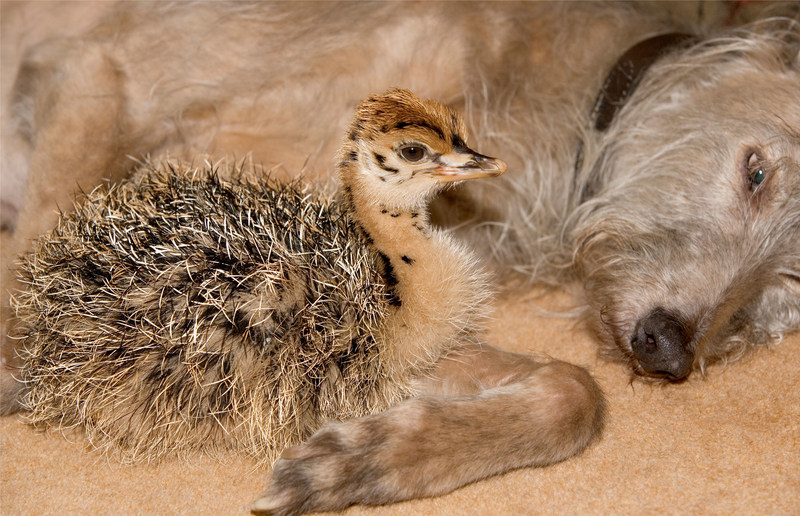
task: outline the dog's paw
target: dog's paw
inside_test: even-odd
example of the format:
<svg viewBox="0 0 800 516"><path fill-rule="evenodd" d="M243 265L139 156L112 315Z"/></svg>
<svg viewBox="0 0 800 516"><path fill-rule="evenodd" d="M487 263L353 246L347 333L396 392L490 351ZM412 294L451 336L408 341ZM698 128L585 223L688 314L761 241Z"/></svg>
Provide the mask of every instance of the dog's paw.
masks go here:
<svg viewBox="0 0 800 516"><path fill-rule="evenodd" d="M380 446L381 439L370 433L362 421L346 424L326 425L305 443L285 450L280 459L274 465L268 490L250 506L254 513L287 516L322 511L340 510L357 503L368 504L383 503L387 501L381 487L385 471L376 464L375 449Z"/></svg>

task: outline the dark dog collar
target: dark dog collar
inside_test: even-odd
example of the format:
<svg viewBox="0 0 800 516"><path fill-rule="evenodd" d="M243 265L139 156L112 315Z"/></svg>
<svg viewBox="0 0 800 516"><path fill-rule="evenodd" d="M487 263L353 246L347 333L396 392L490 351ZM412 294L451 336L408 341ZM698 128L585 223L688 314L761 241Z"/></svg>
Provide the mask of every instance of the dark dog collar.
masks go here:
<svg viewBox="0 0 800 516"><path fill-rule="evenodd" d="M625 52L610 71L595 102L592 114L595 129L602 132L608 128L618 112L635 90L645 73L658 59L675 50L689 46L698 41L696 37L690 34L682 33L668 33L649 38L638 43Z"/></svg>
<svg viewBox="0 0 800 516"><path fill-rule="evenodd" d="M619 111L624 105L633 93L648 69L660 58L676 50L687 47L698 42L698 37L685 33L668 33L651 37L636 44L625 52L615 64L604 81L603 86L595 101L590 118L594 129L602 133L608 129ZM575 182L583 162L584 141L580 140L575 161ZM580 203L592 196L594 189L589 181L582 189Z"/></svg>

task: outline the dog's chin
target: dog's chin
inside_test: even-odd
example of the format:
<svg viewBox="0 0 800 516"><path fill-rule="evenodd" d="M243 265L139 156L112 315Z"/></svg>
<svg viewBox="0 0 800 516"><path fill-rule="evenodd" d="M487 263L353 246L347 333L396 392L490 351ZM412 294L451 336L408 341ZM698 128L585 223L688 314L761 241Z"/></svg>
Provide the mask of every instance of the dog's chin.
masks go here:
<svg viewBox="0 0 800 516"><path fill-rule="evenodd" d="M659 385L671 385L684 383L695 375L694 368L689 369L686 373L679 377L669 372L656 370L648 370L648 367L636 358L632 352L628 349L619 348L617 362L623 364L629 368L631 375L631 381L636 381L648 384Z"/></svg>
<svg viewBox="0 0 800 516"><path fill-rule="evenodd" d="M667 385L681 384L688 381L693 375L692 369L682 377L678 377L666 372L649 372L644 369L640 363L636 362L632 362L628 364L630 366L632 373L632 378L645 383Z"/></svg>

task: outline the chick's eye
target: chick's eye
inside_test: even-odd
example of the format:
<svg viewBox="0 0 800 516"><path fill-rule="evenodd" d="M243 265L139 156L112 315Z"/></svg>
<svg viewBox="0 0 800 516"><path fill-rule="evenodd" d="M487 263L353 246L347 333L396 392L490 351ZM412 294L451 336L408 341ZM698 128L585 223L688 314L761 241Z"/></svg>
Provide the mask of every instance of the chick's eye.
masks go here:
<svg viewBox="0 0 800 516"><path fill-rule="evenodd" d="M399 152L403 159L409 162L417 162L425 157L425 150L423 147L410 145L401 148Z"/></svg>

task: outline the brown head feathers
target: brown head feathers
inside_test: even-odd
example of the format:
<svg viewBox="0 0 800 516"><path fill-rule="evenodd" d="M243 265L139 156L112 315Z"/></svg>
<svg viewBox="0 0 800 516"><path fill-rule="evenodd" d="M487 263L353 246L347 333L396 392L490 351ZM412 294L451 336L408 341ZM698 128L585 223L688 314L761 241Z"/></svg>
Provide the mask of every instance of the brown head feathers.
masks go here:
<svg viewBox="0 0 800 516"><path fill-rule="evenodd" d="M360 139L373 140L387 134L394 134L402 130L407 137L437 137L444 142L449 142L454 146L466 146L467 136L466 126L458 113L439 102L421 99L409 91L395 88L382 95L372 95L358 106L349 136L354 141Z"/></svg>

